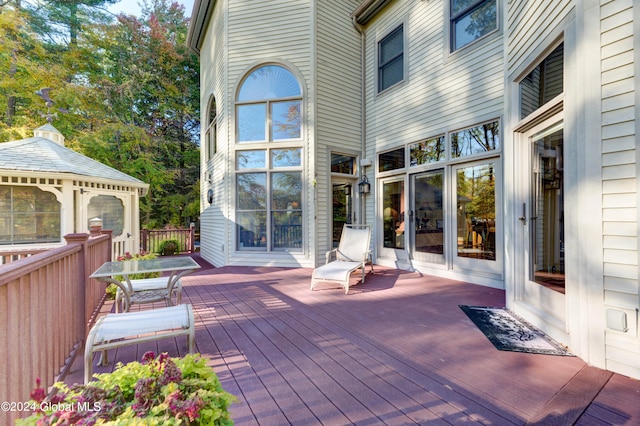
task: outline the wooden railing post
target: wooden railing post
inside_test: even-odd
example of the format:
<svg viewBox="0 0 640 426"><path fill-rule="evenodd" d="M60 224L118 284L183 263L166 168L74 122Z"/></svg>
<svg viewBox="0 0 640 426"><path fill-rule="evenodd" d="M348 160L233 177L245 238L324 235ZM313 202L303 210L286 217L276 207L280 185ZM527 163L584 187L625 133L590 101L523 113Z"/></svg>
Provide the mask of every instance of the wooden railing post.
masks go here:
<svg viewBox="0 0 640 426"><path fill-rule="evenodd" d="M102 229L100 232L101 235L109 235L109 249L108 259L112 261L113 261L117 260L113 258L113 236L112 238L113 230L111 229Z"/></svg>
<svg viewBox="0 0 640 426"><path fill-rule="evenodd" d="M78 335L83 345L84 345L86 326L85 320L86 316L86 289L89 282L89 276L90 272L87 264L88 260L87 252L88 248L87 243L89 236L88 234L69 234L64 236L67 244L78 243L82 244L83 248L79 254L80 258L77 266L78 280L77 297L79 321L78 328Z"/></svg>
<svg viewBox="0 0 640 426"><path fill-rule="evenodd" d="M148 232L146 229L142 229L141 231L141 235L142 251L147 252L148 252Z"/></svg>
<svg viewBox="0 0 640 426"><path fill-rule="evenodd" d="M190 224L189 243L190 241L189 248L189 252L194 254L195 250L195 225L193 222Z"/></svg>

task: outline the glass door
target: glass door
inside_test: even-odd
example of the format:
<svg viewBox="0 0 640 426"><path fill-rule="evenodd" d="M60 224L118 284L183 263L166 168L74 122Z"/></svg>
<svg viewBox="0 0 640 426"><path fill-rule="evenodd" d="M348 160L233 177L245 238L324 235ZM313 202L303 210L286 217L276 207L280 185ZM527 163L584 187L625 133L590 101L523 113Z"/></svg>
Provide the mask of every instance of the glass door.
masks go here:
<svg viewBox="0 0 640 426"><path fill-rule="evenodd" d="M391 179L382 182L382 202L381 206L382 212L382 238L381 255L398 258L402 258L405 256L397 256L397 250L405 251L406 246L405 235L405 183L404 176L400 179Z"/></svg>
<svg viewBox="0 0 640 426"><path fill-rule="evenodd" d="M352 224L355 220L355 212L353 206L353 182L341 181L332 181L332 244L333 248L337 248L339 244L343 227L346 224Z"/></svg>
<svg viewBox="0 0 640 426"><path fill-rule="evenodd" d="M409 221L410 227L409 234L411 238L410 251L412 259L434 263L444 264L445 242L445 225L443 203L444 170L437 170L411 176L411 188L410 193L412 198L411 209L409 213Z"/></svg>
<svg viewBox="0 0 640 426"><path fill-rule="evenodd" d="M498 212L497 208L500 198L500 186L495 184L500 180L501 172L499 158L495 158L473 163L453 166L453 177L455 181L455 231L454 268L461 269L487 272L498 276L502 276L501 245L497 243L501 240L499 234L501 216Z"/></svg>

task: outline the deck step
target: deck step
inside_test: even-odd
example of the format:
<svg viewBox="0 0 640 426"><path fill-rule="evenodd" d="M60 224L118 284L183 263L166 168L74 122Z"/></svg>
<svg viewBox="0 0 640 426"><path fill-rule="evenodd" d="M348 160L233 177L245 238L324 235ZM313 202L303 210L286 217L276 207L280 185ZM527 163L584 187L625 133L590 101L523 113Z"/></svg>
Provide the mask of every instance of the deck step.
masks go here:
<svg viewBox="0 0 640 426"><path fill-rule="evenodd" d="M604 370L589 366L584 366L569 382L544 405L540 412L529 420L526 424L531 425L559 426L572 425L577 421L613 375L612 373Z"/></svg>

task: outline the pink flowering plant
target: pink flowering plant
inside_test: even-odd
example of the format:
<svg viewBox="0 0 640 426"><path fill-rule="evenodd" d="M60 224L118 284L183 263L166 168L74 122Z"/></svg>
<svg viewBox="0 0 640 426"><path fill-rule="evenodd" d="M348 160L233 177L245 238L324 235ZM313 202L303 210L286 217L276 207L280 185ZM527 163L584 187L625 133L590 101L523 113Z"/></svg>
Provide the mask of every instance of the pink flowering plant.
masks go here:
<svg viewBox="0 0 640 426"><path fill-rule="evenodd" d="M153 352L147 352L141 362L132 362L125 365L119 363L114 372L94 375L97 380L85 385L68 386L59 382L54 385L55 393L45 402L46 393L37 379L37 387L30 393L37 411L26 419L18 420L17 425L51 425L56 424L91 425L97 424L114 425L217 425L224 426L233 424L227 407L236 400L234 396L224 391L216 374L200 355L190 355L180 358L169 358L165 352L157 357Z"/></svg>

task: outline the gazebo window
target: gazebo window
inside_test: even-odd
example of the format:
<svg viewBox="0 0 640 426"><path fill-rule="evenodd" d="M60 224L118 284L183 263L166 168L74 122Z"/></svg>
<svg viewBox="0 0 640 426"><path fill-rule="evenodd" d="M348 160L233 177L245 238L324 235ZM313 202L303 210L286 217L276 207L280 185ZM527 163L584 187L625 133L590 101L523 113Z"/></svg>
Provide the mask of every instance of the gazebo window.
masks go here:
<svg viewBox="0 0 640 426"><path fill-rule="evenodd" d="M105 195L100 195L92 197L88 207L88 216L89 220L97 217L102 219L103 223L102 228L114 230L112 234L114 237L122 235L124 227L124 206L121 200L117 197Z"/></svg>
<svg viewBox="0 0 640 426"><path fill-rule="evenodd" d="M57 242L61 241L61 231L60 204L54 194L35 187L7 186L0 186L0 244L46 243Z"/></svg>

